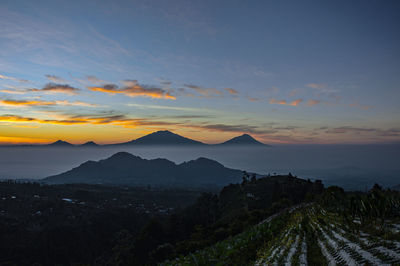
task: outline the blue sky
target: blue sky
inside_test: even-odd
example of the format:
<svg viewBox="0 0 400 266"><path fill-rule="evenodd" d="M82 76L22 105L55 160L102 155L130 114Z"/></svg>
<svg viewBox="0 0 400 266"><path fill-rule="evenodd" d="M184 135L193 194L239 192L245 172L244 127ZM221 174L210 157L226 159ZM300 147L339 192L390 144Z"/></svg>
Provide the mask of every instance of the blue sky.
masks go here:
<svg viewBox="0 0 400 266"><path fill-rule="evenodd" d="M0 142L49 142L60 138L76 143L92 140L102 143L126 141L156 130L167 129L205 142L214 143L244 133L249 133L267 143L363 143L398 142L400 138L400 70L399 3L395 1L2 1L0 7Z"/></svg>

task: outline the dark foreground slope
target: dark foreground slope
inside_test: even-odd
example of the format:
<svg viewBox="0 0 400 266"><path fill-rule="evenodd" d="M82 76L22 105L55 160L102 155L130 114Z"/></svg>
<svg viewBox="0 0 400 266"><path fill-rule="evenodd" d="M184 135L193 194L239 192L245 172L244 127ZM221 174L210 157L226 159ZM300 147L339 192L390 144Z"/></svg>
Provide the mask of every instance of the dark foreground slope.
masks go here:
<svg viewBox="0 0 400 266"><path fill-rule="evenodd" d="M257 179L244 176L243 182L225 187L219 194L203 193L194 203L194 198L201 193L194 191L187 191L174 189L162 190L117 186L110 187L85 184L54 185L32 184L24 184L12 182L0 182L0 265L154 265L167 259L172 259L180 255L184 255L235 235L282 209L302 201L307 197L311 199L323 189L322 185L290 176L276 176ZM183 210L179 206L186 206Z"/></svg>
<svg viewBox="0 0 400 266"><path fill-rule="evenodd" d="M180 256L173 260L167 260L162 265L212 265L215 261L220 265L377 265L400 265L400 234L399 230L400 216L400 193L396 191L384 190L376 184L368 193L346 193L339 187L329 187L312 202L293 206L271 216L260 223L239 234L184 256Z"/></svg>
<svg viewBox="0 0 400 266"><path fill-rule="evenodd" d="M227 168L215 161L205 158L201 158L180 164L175 163L165 159L157 159L149 160L141 158L125 152L119 152L108 158L97 162L93 161L88 161L73 169L64 173L43 179L44 183L52 184L75 183L126 185L150 185L174 187L176 186L187 187L222 186L234 182L240 181L242 175L242 171Z"/></svg>

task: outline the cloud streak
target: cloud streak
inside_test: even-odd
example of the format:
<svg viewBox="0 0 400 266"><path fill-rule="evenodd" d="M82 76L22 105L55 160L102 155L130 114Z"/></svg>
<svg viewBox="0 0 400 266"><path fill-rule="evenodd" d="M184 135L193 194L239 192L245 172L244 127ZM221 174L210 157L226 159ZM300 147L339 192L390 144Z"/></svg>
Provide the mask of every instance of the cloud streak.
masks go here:
<svg viewBox="0 0 400 266"><path fill-rule="evenodd" d="M60 101L51 101L31 100L21 100L3 99L5 100L0 100L0 105L7 106L54 106L58 105L65 106L74 106L93 107L97 107L97 105L80 101L76 101L72 102L66 100Z"/></svg>
<svg viewBox="0 0 400 266"><path fill-rule="evenodd" d="M0 79L7 80L15 81L16 82L25 83L29 82L29 81L25 79L21 79L13 77L0 74Z"/></svg>
<svg viewBox="0 0 400 266"><path fill-rule="evenodd" d="M321 102L318 100L310 99L307 103L306 105L311 107L312 106L319 104Z"/></svg>
<svg viewBox="0 0 400 266"><path fill-rule="evenodd" d="M293 106L297 106L303 101L302 99L298 99L290 102L288 102L285 100L278 100L273 98L271 99L270 99L269 103L272 104L286 105Z"/></svg>
<svg viewBox="0 0 400 266"><path fill-rule="evenodd" d="M67 82L62 78L54 75L45 75L46 78L52 82L57 83L63 83Z"/></svg>
<svg viewBox="0 0 400 266"><path fill-rule="evenodd" d="M130 97L144 97L160 99L167 99L174 100L177 98L171 94L170 91L164 89L142 85L139 84L137 80L124 80L124 86L120 88L114 84L107 84L103 86L99 87L89 87L90 91L95 91L107 93L112 95L117 94L123 94Z"/></svg>
<svg viewBox="0 0 400 266"><path fill-rule="evenodd" d="M73 87L67 84L48 83L41 89L37 89L35 88L27 90L33 92L37 92L52 93L50 94L56 93L60 93L70 95L76 95L79 93L80 89Z"/></svg>

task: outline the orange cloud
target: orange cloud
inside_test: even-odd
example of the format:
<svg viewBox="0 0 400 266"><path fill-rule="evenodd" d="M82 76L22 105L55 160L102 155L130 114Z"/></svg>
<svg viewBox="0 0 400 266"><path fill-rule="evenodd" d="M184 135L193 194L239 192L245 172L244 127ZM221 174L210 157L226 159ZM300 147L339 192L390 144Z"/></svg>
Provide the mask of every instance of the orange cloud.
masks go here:
<svg viewBox="0 0 400 266"><path fill-rule="evenodd" d="M238 91L232 88L225 88L226 91L230 94L234 95L238 95Z"/></svg>
<svg viewBox="0 0 400 266"><path fill-rule="evenodd" d="M3 100L0 100L0 105L11 106L52 106L56 105L71 106L79 106L92 107L96 107L97 105L80 101L70 102L66 100L62 101L50 101L30 100L14 100L7 99Z"/></svg>
<svg viewBox="0 0 400 266"><path fill-rule="evenodd" d="M301 99L297 99L299 100L295 100L289 103L288 105L295 106L299 105L303 100Z"/></svg>
<svg viewBox="0 0 400 266"><path fill-rule="evenodd" d="M161 98L175 100L176 98L175 96L171 95L169 91L159 88L143 86L139 84L136 80L127 80L123 82L125 86L119 89L117 85L112 84L108 84L101 87L89 87L90 90L95 91L104 92L110 94L124 94L131 97L145 97L161 99Z"/></svg>
<svg viewBox="0 0 400 266"><path fill-rule="evenodd" d="M274 99L272 99L268 102L271 104L277 104L286 105L286 100L277 100L273 98Z"/></svg>
<svg viewBox="0 0 400 266"><path fill-rule="evenodd" d="M310 83L305 86L316 89L320 89L325 88L326 85L324 84L312 83Z"/></svg>
<svg viewBox="0 0 400 266"><path fill-rule="evenodd" d="M261 99L260 98L252 97L247 97L249 101L254 102L260 101Z"/></svg>
<svg viewBox="0 0 400 266"><path fill-rule="evenodd" d="M56 103L52 102L43 101L33 100L0 100L0 105L15 106L44 106L53 105Z"/></svg>
<svg viewBox="0 0 400 266"><path fill-rule="evenodd" d="M2 89L4 90L0 90L0 92L4 93L13 94L25 94L25 91L19 90L14 90L6 89Z"/></svg>
<svg viewBox="0 0 400 266"><path fill-rule="evenodd" d="M315 100L311 99L307 102L307 106L313 106L318 104L321 102L319 100Z"/></svg>
<svg viewBox="0 0 400 266"><path fill-rule="evenodd" d="M272 104L288 105L293 106L298 106L303 100L301 99L295 100L291 102L287 102L286 100L277 100L273 98L271 99L270 99L269 103Z"/></svg>

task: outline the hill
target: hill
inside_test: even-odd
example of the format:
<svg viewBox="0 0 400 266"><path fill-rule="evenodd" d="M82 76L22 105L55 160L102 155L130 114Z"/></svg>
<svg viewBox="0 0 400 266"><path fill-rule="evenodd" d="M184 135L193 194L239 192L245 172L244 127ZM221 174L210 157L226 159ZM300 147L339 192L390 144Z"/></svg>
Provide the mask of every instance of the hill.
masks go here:
<svg viewBox="0 0 400 266"><path fill-rule="evenodd" d="M258 141L251 136L247 134L243 134L243 135L235 137L231 139L220 144L218 145L243 145L250 146L248 145L255 146L269 146L265 144Z"/></svg>
<svg viewBox="0 0 400 266"><path fill-rule="evenodd" d="M93 161L88 161L73 169L64 173L42 179L46 183L54 184L71 183L108 184L143 185L176 186L198 187L207 186L219 186L227 184L231 182L239 182L242 176L242 171L227 168L215 161L205 158L201 158L180 164L175 163L165 159L157 159L149 160L141 158L125 152L119 152L106 159L97 162Z"/></svg>

